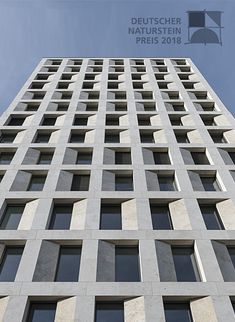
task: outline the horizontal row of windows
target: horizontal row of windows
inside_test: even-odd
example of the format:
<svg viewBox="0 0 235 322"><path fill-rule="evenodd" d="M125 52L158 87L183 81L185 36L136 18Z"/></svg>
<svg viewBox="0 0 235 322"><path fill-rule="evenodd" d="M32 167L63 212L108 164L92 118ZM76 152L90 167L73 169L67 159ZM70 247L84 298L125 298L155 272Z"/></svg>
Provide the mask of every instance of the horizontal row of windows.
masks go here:
<svg viewBox="0 0 235 322"><path fill-rule="evenodd" d="M71 121L71 125L76 126L95 126L97 117L96 114L84 114L80 113L75 115ZM32 121L32 114L12 114L7 120L3 126L30 126L28 120ZM157 126L161 124L160 115L151 113L152 114L144 114L142 113L137 115L138 126ZM61 126L65 118L65 114L56 115L48 114L43 116L41 121L39 123L40 126ZM190 120L190 126L192 126L192 117L188 114L168 114L169 119L172 126L188 126ZM106 126L123 126L123 120L125 119L125 125L126 125L128 118L127 114L115 114L106 114L105 123ZM225 126L223 125L229 126L229 123L226 119L223 115L223 121L222 125L219 121L222 114L218 114L211 116L202 114L201 118L205 126ZM68 122L66 125L69 126Z"/></svg>
<svg viewBox="0 0 235 322"><path fill-rule="evenodd" d="M154 74L156 81L153 85L149 80L148 74L131 74L132 82L132 86L135 91L135 89L152 90L156 84L160 90L165 89L174 90L174 91L178 90L177 84L172 80L168 81L165 79L167 74L169 79L170 74L164 73L156 73ZM124 74L108 74L107 89L115 89L126 90L127 86L125 81ZM100 74L94 74L96 75L89 74L85 74L84 79L82 83L81 89L89 89L100 90L104 85L100 83ZM71 75L71 80L66 80L62 79L56 84L56 89L63 90L71 90L73 91L76 87L75 78L74 80ZM51 82L49 79L47 80L36 80L31 83L28 88L30 90L47 90ZM187 90L198 90L199 86L202 91L203 85L199 81L181 80L183 87ZM67 77L70 75L62 74L61 78Z"/></svg>
<svg viewBox="0 0 235 322"><path fill-rule="evenodd" d="M108 169L102 171L102 191L133 191L137 189L137 185L133 179L133 170L124 170ZM178 178L173 170L151 170L145 170L145 172L147 191L180 191L181 187ZM56 187L56 191L88 191L90 184L90 170L69 170L65 169L60 171L59 177ZM42 191L46 182L48 171L30 170L19 170L9 191ZM189 170L188 175L194 191L208 191L212 192L221 191L226 191L224 184L216 171L198 170L199 171ZM1 181L3 178L5 173L1 170ZM231 178L234 178L234 171L231 171Z"/></svg>
<svg viewBox="0 0 235 322"><path fill-rule="evenodd" d="M59 70L59 66L45 65L40 68L39 73L48 73L52 74L58 72ZM72 65L68 65L64 67L63 72L66 73L72 73L76 74L80 72L81 70L81 66L74 64ZM101 73L103 70L103 66L93 65L87 65L86 70L87 73ZM174 67L176 72L181 73L193 73L193 71L192 67L188 66L179 65ZM108 69L109 73L124 73L125 71L125 66L110 65ZM146 66L142 65L143 66L136 64L130 66L131 72L138 73L146 73ZM169 69L167 66L163 66L159 64L155 64L157 65L152 65L152 69L154 72L161 73L165 73L169 71Z"/></svg>
<svg viewBox="0 0 235 322"><path fill-rule="evenodd" d="M125 322L125 303L128 303L128 299L124 300L118 300L114 297L109 297L107 301L96 300L94 311L94 322ZM193 315L191 311L190 300L183 300L179 297L175 297L175 301L171 301L164 297L163 300L164 317L166 322L195 322ZM47 300L35 301L31 300L27 314L26 322L54 322L56 314L57 308L57 302L52 299L51 301ZM233 310L235 310L235 305L231 298L231 305L233 306Z"/></svg>
<svg viewBox="0 0 235 322"><path fill-rule="evenodd" d="M95 100L90 100L84 99L81 101L76 101L70 105L71 102L68 99L63 101L57 100L53 100L49 103L47 107L47 111L60 112L67 111L75 106L77 111L85 111L89 112L98 111L99 107L99 101ZM29 100L23 100L16 105L15 110L16 111L37 112L41 107L41 102ZM186 105L183 101L177 100L164 100L163 103L165 107L167 112L181 112L189 110ZM212 112L219 111L219 107L212 101L201 100L203 101L193 101L193 105L198 112ZM153 112L158 110L157 102L153 100L139 100L135 103L137 111L148 112ZM106 104L107 111L128 111L128 102L125 100L119 101L113 100L109 100Z"/></svg>
<svg viewBox="0 0 235 322"><path fill-rule="evenodd" d="M162 129L141 129L139 132L140 142L143 143L166 144L167 142L166 131ZM104 135L104 143L129 143L131 140L131 136L127 127L122 129L106 129ZM179 143L198 144L202 144L203 140L197 129L179 130L174 129L173 131L177 142ZM95 138L95 128L88 128L90 129L71 130L68 141L68 143L93 143ZM31 143L52 143L51 139L55 144L55 136L58 140L60 132L60 129L51 130L52 129L38 130L37 131ZM213 142L225 144L234 143L233 134L233 130L229 129L225 130L219 129L221 130L209 130L208 132ZM0 130L0 144L19 143L19 137L22 139L25 133L24 130L4 130Z"/></svg>
<svg viewBox="0 0 235 322"><path fill-rule="evenodd" d="M124 203L114 199L111 204L101 200L100 211L99 229L104 230L117 230L126 229L123 226L123 222L126 218L122 219L126 212L124 208ZM66 230L71 229L71 221L77 212L74 203L61 203L59 204L54 204L49 213L49 219L45 229L54 230ZM158 204L150 202L150 208L152 223L152 228L155 230L170 230L175 229L172 217L175 218L175 215L171 205L167 202ZM4 209L1 213L0 222L0 230L14 230L18 229L23 215L26 210L26 203L20 204L9 204L9 202L4 205ZM217 203L208 203L210 204L199 203L200 210L206 227L209 230L224 230L225 228L223 223L224 217L224 213L221 209L217 207Z"/></svg>
<svg viewBox="0 0 235 322"><path fill-rule="evenodd" d="M124 65L124 60L125 59L119 58L115 58L105 59L105 60L101 58L93 58L88 60L88 64L91 65L102 65L104 61L108 61L110 65ZM49 65L57 66L61 64L63 60L58 58L54 59L55 58L48 58L44 63L44 65L50 66ZM145 59L139 58L130 58L132 59L127 59L131 66L132 65L145 65ZM67 62L67 65L82 65L84 59L80 58L69 58ZM175 58L170 60L173 65L188 65L188 61L185 59L181 58L179 59ZM150 58L149 60L152 65L165 65L166 63L164 59L156 58ZM127 60L126 58L125 61L127 61Z"/></svg>
<svg viewBox="0 0 235 322"><path fill-rule="evenodd" d="M98 240L98 252L96 278L96 282L140 282L143 280L142 275L142 267L141 252L138 244L129 241L125 243L122 240L120 245L118 241L102 240ZM155 242L157 263L161 282L198 282L205 281L203 266L201 266L200 252L198 254L195 244L189 245L185 245L177 241L172 242L157 240ZM42 242L33 277L33 282L78 282L82 250L82 245L67 245L59 244L55 241L51 241L47 240ZM14 281L24 252L24 246L5 245L0 265L0 282L10 282ZM227 245L220 242L212 241L214 250L220 269L225 281L235 281L235 249L234 245ZM225 265L221 264L221 260L220 256L224 256L224 260L228 261ZM217 245L220 244L224 249L218 252ZM46 257L50 256L51 260L46 265ZM228 266L230 270L228 277Z"/></svg>
<svg viewBox="0 0 235 322"><path fill-rule="evenodd" d="M208 92L204 91L188 90L187 93L189 98L194 101L210 101L213 99ZM150 100L148 101L154 100L159 98L155 96L154 91L141 89L139 91L135 90L133 92L135 100ZM44 90L29 90L22 96L22 100L43 100L47 92ZM96 90L82 89L79 96L79 99L84 100L99 100L100 96L100 91ZM175 90L160 90L161 96L163 100L182 100L183 98L179 91ZM57 90L52 94L51 99L58 100L71 100L74 93L72 90ZM107 99L112 100L127 100L127 92L124 90L111 90L107 92Z"/></svg>
<svg viewBox="0 0 235 322"><path fill-rule="evenodd" d="M108 147L104 148L103 165L107 164L128 165L132 164L132 159L133 159L130 147L121 148L119 147ZM144 164L167 165L174 164L173 158L168 148L151 148L147 147L142 149L143 160ZM211 157L207 150L204 148L193 148L189 149L185 148L179 148L185 165L208 165L213 164ZM33 164L46 165L51 164L54 154L55 148L29 148L22 162L25 165ZM64 155L63 164L75 164L88 165L92 164L93 150L92 148L67 148ZM11 164L17 150L13 148L7 148L1 149L0 147L0 165L7 165ZM228 165L235 165L235 149L218 149L225 164Z"/></svg>

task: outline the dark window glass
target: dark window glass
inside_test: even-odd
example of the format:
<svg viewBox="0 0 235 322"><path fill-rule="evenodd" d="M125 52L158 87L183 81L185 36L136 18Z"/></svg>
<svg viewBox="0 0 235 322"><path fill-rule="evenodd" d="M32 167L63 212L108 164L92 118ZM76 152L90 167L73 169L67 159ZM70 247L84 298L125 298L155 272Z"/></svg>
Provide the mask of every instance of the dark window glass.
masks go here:
<svg viewBox="0 0 235 322"><path fill-rule="evenodd" d="M212 139L214 143L227 143L223 135L223 133L212 133L210 134Z"/></svg>
<svg viewBox="0 0 235 322"><path fill-rule="evenodd" d="M115 180L115 190L118 191L132 191L133 189L133 184L132 177L116 177Z"/></svg>
<svg viewBox="0 0 235 322"><path fill-rule="evenodd" d="M153 134L142 134L140 135L141 141L141 143L154 143L154 141Z"/></svg>
<svg viewBox="0 0 235 322"><path fill-rule="evenodd" d="M0 266L0 281L5 282L11 282L15 280L15 278L18 268L21 258L23 251L23 247L6 247L4 251L3 257Z"/></svg>
<svg viewBox="0 0 235 322"><path fill-rule="evenodd" d="M10 164L13 157L14 157L14 153L12 152L1 152L0 155L0 163L1 165Z"/></svg>
<svg viewBox="0 0 235 322"><path fill-rule="evenodd" d="M55 320L56 307L56 303L32 303L30 304L29 313L27 318L27 322L54 322Z"/></svg>
<svg viewBox="0 0 235 322"><path fill-rule="evenodd" d="M183 125L181 119L182 118L172 118L170 121L173 126L179 126Z"/></svg>
<svg viewBox="0 0 235 322"><path fill-rule="evenodd" d="M58 230L69 229L71 220L73 206L71 205L65 205L61 204L63 205L55 205L53 209L52 216L50 224L49 229Z"/></svg>
<svg viewBox="0 0 235 322"><path fill-rule="evenodd" d="M234 312L235 314L235 302L233 300L232 305Z"/></svg>
<svg viewBox="0 0 235 322"><path fill-rule="evenodd" d="M193 322L190 310L190 307L188 303L165 303L164 305L164 309L166 322Z"/></svg>
<svg viewBox="0 0 235 322"><path fill-rule="evenodd" d="M234 246L230 246L229 248L228 246L228 251L232 261L234 267L235 269L235 247Z"/></svg>
<svg viewBox="0 0 235 322"><path fill-rule="evenodd" d="M85 133L81 133L79 134L73 133L70 138L70 143L83 143L85 139Z"/></svg>
<svg viewBox="0 0 235 322"><path fill-rule="evenodd" d="M121 205L116 205L110 204L112 205L103 205L101 206L101 210L100 229L108 229L115 230L122 229L121 212Z"/></svg>
<svg viewBox="0 0 235 322"><path fill-rule="evenodd" d="M224 228L223 224L216 209L216 206L214 205L201 205L200 207L203 218L206 226L208 230L223 230Z"/></svg>
<svg viewBox="0 0 235 322"><path fill-rule="evenodd" d="M4 212L0 227L0 229L8 230L12 230L17 229L22 216L24 210L24 206L22 205L8 205L6 208L5 212Z"/></svg>
<svg viewBox="0 0 235 322"><path fill-rule="evenodd" d="M153 229L160 230L170 230L172 229L172 225L171 221L170 214L168 206L152 205L151 206L151 213Z"/></svg>
<svg viewBox="0 0 235 322"><path fill-rule="evenodd" d="M138 125L143 126L147 126L151 125L150 120L150 118L139 118L138 121Z"/></svg>
<svg viewBox="0 0 235 322"><path fill-rule="evenodd" d="M175 182L174 180L174 176L158 176L158 181L160 189L160 191L172 191L176 190Z"/></svg>
<svg viewBox="0 0 235 322"><path fill-rule="evenodd" d="M74 282L78 281L80 263L81 251L81 247L61 247L60 250L59 258L57 268L56 276L55 281L60 282Z"/></svg>
<svg viewBox="0 0 235 322"><path fill-rule="evenodd" d="M90 176L88 175L74 175L73 178L71 189L71 191L88 191L89 189L89 184Z"/></svg>
<svg viewBox="0 0 235 322"><path fill-rule="evenodd" d="M21 126L24 122L24 118L11 118L10 122L7 124L10 126Z"/></svg>
<svg viewBox="0 0 235 322"><path fill-rule="evenodd" d="M187 282L188 281L198 281L199 279L196 263L194 255L194 251L193 248L189 247L172 247L172 251L174 264L177 278L177 281Z"/></svg>
<svg viewBox="0 0 235 322"><path fill-rule="evenodd" d="M176 134L176 139L178 143L189 143L189 138L188 140L187 134Z"/></svg>
<svg viewBox="0 0 235 322"><path fill-rule="evenodd" d="M79 164L91 164L92 160L92 153L90 152L78 152L77 156L77 160L76 163Z"/></svg>
<svg viewBox="0 0 235 322"><path fill-rule="evenodd" d="M86 116L86 118L84 117L76 117L74 121L74 125L82 125L80 126L85 125L86 127L88 119Z"/></svg>
<svg viewBox="0 0 235 322"><path fill-rule="evenodd" d="M105 143L119 143L119 133L113 134L106 133L105 136Z"/></svg>
<svg viewBox="0 0 235 322"><path fill-rule="evenodd" d="M12 143L14 140L16 136L16 134L12 133L7 133L9 134L3 133L0 137L0 143Z"/></svg>
<svg viewBox="0 0 235 322"><path fill-rule="evenodd" d="M29 185L27 190L30 191L42 191L43 189L46 178L46 176L34 176L34 174L31 178Z"/></svg>
<svg viewBox="0 0 235 322"><path fill-rule="evenodd" d="M235 163L235 152L228 152L229 155L233 163L234 165Z"/></svg>
<svg viewBox="0 0 235 322"><path fill-rule="evenodd" d="M200 177L201 179L201 181L205 191L219 191L220 189L217 182L215 177Z"/></svg>
<svg viewBox="0 0 235 322"><path fill-rule="evenodd" d="M118 126L119 124L119 118L106 118L106 125L113 126Z"/></svg>
<svg viewBox="0 0 235 322"><path fill-rule="evenodd" d="M42 152L42 154L41 152L38 160L38 164L50 164L53 156L53 153L48 153Z"/></svg>
<svg viewBox="0 0 235 322"><path fill-rule="evenodd" d="M204 125L209 126L213 126L217 124L215 123L213 118L209 119L211 118L206 118L208 119L202 119L202 120L204 124Z"/></svg>
<svg viewBox="0 0 235 322"><path fill-rule="evenodd" d="M124 322L124 307L123 303L118 303L108 302L104 303L100 302L102 303L96 303L95 318L95 322Z"/></svg>
<svg viewBox="0 0 235 322"><path fill-rule="evenodd" d="M56 118L51 118L53 117L49 118L51 117L48 117L44 118L42 125L45 126L53 126L55 124L56 120Z"/></svg>
<svg viewBox="0 0 235 322"><path fill-rule="evenodd" d="M131 164L131 153L129 152L115 152L115 164Z"/></svg>
<svg viewBox="0 0 235 322"><path fill-rule="evenodd" d="M48 143L50 138L50 134L44 134L40 133L42 134L39 133L36 138L35 143Z"/></svg>
<svg viewBox="0 0 235 322"><path fill-rule="evenodd" d="M203 152L191 152L191 155L194 162L194 164L209 164L209 162L207 158L205 153Z"/></svg>
<svg viewBox="0 0 235 322"><path fill-rule="evenodd" d="M153 155L155 164L170 164L170 160L169 157L168 152L153 152Z"/></svg>
<svg viewBox="0 0 235 322"><path fill-rule="evenodd" d="M136 247L122 247L116 246L115 249L115 281L120 282L136 282L140 281L139 259L139 255L138 248Z"/></svg>

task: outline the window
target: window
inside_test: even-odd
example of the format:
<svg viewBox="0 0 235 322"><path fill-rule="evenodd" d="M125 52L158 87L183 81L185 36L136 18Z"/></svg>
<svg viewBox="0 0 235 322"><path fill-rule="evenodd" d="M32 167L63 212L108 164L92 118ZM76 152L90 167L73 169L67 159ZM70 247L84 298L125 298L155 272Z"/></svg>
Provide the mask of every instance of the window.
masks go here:
<svg viewBox="0 0 235 322"><path fill-rule="evenodd" d="M191 155L194 162L194 164L210 164L206 156L205 152L191 152Z"/></svg>
<svg viewBox="0 0 235 322"><path fill-rule="evenodd" d="M124 322L124 307L123 303L113 302L98 302L97 304L96 302L95 315L95 322Z"/></svg>
<svg viewBox="0 0 235 322"><path fill-rule="evenodd" d="M229 155L231 159L233 164L235 164L235 152L228 152Z"/></svg>
<svg viewBox="0 0 235 322"><path fill-rule="evenodd" d="M190 307L188 303L164 303L164 310L166 322L193 322L192 316L191 315Z"/></svg>
<svg viewBox="0 0 235 322"><path fill-rule="evenodd" d="M176 117L178 118L174 117L175 118L171 117L170 120L172 126L182 126L183 125L181 119L181 117Z"/></svg>
<svg viewBox="0 0 235 322"><path fill-rule="evenodd" d="M31 179L27 190L30 191L42 191L43 189L46 178L46 176L42 175L41 176L33 175L32 174Z"/></svg>
<svg viewBox="0 0 235 322"><path fill-rule="evenodd" d="M12 159L13 159L15 153L13 152L1 152L0 155L0 163L1 165L5 165L10 164Z"/></svg>
<svg viewBox="0 0 235 322"><path fill-rule="evenodd" d="M28 316L26 321L29 322L53 322L55 321L56 307L56 303L52 302L44 303L36 302L32 302L30 305Z"/></svg>
<svg viewBox="0 0 235 322"><path fill-rule="evenodd" d="M54 205L51 220L49 227L49 229L58 230L69 229L71 220L73 206L71 205L66 205L60 204L62 205Z"/></svg>
<svg viewBox="0 0 235 322"><path fill-rule="evenodd" d="M24 122L24 118L20 118L12 117L9 122L8 125L9 126L21 126Z"/></svg>
<svg viewBox="0 0 235 322"><path fill-rule="evenodd" d="M105 143L119 143L119 133L111 133L107 132L109 133L105 133Z"/></svg>
<svg viewBox="0 0 235 322"><path fill-rule="evenodd" d="M179 133L175 134L177 142L180 143L190 143L186 133Z"/></svg>
<svg viewBox="0 0 235 322"><path fill-rule="evenodd" d="M162 176L164 175L158 175L158 180L160 191L173 191L177 190L176 187L174 176L175 175Z"/></svg>
<svg viewBox="0 0 235 322"><path fill-rule="evenodd" d="M78 152L77 157L76 163L79 164L91 164L92 160L92 152Z"/></svg>
<svg viewBox="0 0 235 322"><path fill-rule="evenodd" d="M116 117L108 115L107 117L106 115L106 125L109 126L118 126L119 124L119 117Z"/></svg>
<svg viewBox="0 0 235 322"><path fill-rule="evenodd" d="M118 282L136 282L140 281L139 257L139 254L138 247L134 247L116 246L115 249L115 281Z"/></svg>
<svg viewBox="0 0 235 322"><path fill-rule="evenodd" d="M38 164L50 164L53 156L53 153L45 152L41 152L38 160Z"/></svg>
<svg viewBox="0 0 235 322"><path fill-rule="evenodd" d="M72 133L70 139L70 143L83 143L85 139L85 133Z"/></svg>
<svg viewBox="0 0 235 322"><path fill-rule="evenodd" d="M18 268L21 258L23 251L23 247L14 247L6 246L4 252L2 260L0 266L0 281L3 282L11 282L15 280L15 278Z"/></svg>
<svg viewBox="0 0 235 322"><path fill-rule="evenodd" d="M48 143L50 139L50 134L48 133L38 133L35 140L35 143Z"/></svg>
<svg viewBox="0 0 235 322"><path fill-rule="evenodd" d="M118 191L132 191L133 189L133 181L131 176L116 176L115 179L115 190Z"/></svg>
<svg viewBox="0 0 235 322"><path fill-rule="evenodd" d="M153 156L155 164L171 164L169 157L168 152L153 152Z"/></svg>
<svg viewBox="0 0 235 322"><path fill-rule="evenodd" d="M235 302L233 301L231 301L234 313L235 313Z"/></svg>
<svg viewBox="0 0 235 322"><path fill-rule="evenodd" d="M140 117L139 115L138 120L138 125L141 126L147 126L151 125L150 121L150 117L142 117L144 116Z"/></svg>
<svg viewBox="0 0 235 322"><path fill-rule="evenodd" d="M215 177L207 177L201 176L201 181L205 191L218 191L220 190L219 186Z"/></svg>
<svg viewBox="0 0 235 322"><path fill-rule="evenodd" d="M172 247L172 252L175 269L177 280L178 281L186 282L189 281L193 282L198 281L200 280L196 264L196 261L194 255L194 251L192 247Z"/></svg>
<svg viewBox="0 0 235 322"><path fill-rule="evenodd" d="M115 154L115 164L131 164L131 153L129 152L120 152L116 151Z"/></svg>
<svg viewBox="0 0 235 322"><path fill-rule="evenodd" d="M15 139L16 135L15 133L2 133L0 137L0 143L13 143L14 139Z"/></svg>
<svg viewBox="0 0 235 322"><path fill-rule="evenodd" d="M210 135L214 143L227 143L225 137L224 139L223 133L219 133L215 132L214 134L214 132L212 133L211 131Z"/></svg>
<svg viewBox="0 0 235 322"><path fill-rule="evenodd" d="M200 205L200 209L205 223L207 229L210 230L223 230L224 228L223 224L218 213L215 205Z"/></svg>
<svg viewBox="0 0 235 322"><path fill-rule="evenodd" d="M142 143L152 143L156 142L154 140L153 133L140 133L141 144Z"/></svg>
<svg viewBox="0 0 235 322"><path fill-rule="evenodd" d="M24 210L24 206L22 205L7 205L7 206L4 212L0 226L0 229L7 230L12 230L17 229L22 216Z"/></svg>
<svg viewBox="0 0 235 322"><path fill-rule="evenodd" d="M73 247L61 246L60 251L57 267L57 271L56 274L55 281L60 282L74 282L78 281L80 263L81 251L81 247Z"/></svg>
<svg viewBox="0 0 235 322"><path fill-rule="evenodd" d="M82 125L86 126L88 121L88 117L75 117L74 121L74 125L79 125L84 126Z"/></svg>
<svg viewBox="0 0 235 322"><path fill-rule="evenodd" d="M171 230L172 228L172 224L169 209L167 205L166 206L156 205L152 205L150 206L151 210L151 213L153 229L156 230Z"/></svg>
<svg viewBox="0 0 235 322"><path fill-rule="evenodd" d="M42 123L43 126L51 126L55 125L56 119L56 117L45 117Z"/></svg>
<svg viewBox="0 0 235 322"><path fill-rule="evenodd" d="M119 203L118 205L112 204L108 204L106 205L101 205L100 222L100 229L104 229L104 230L108 229L113 230L117 230L122 229L121 207L121 206Z"/></svg>
<svg viewBox="0 0 235 322"><path fill-rule="evenodd" d="M216 124L214 120L214 118L202 118L202 120L205 126L216 126Z"/></svg>
<svg viewBox="0 0 235 322"><path fill-rule="evenodd" d="M233 246L229 246L228 249L229 254L231 258L234 268L235 268L235 247Z"/></svg>
<svg viewBox="0 0 235 322"><path fill-rule="evenodd" d="M71 191L88 191L89 189L89 184L90 176L88 175L74 175L73 178L71 189Z"/></svg>

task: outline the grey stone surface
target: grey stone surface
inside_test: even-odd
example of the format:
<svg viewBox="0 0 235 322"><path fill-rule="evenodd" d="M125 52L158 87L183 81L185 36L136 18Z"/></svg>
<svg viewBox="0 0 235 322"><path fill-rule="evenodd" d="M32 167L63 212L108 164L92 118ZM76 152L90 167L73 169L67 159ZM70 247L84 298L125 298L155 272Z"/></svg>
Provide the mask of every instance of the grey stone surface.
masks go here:
<svg viewBox="0 0 235 322"><path fill-rule="evenodd" d="M178 59L164 58L165 66L157 65L153 58L143 58L145 71L139 72L140 65L135 65L135 59L123 58L125 72L116 72L115 58L104 58L101 72L93 72L100 65L94 65L95 58L81 58L82 66L75 65L72 58L61 58L61 65L51 65L56 58L43 58L12 103L0 119L0 131L15 131L17 135L13 143L0 143L0 149L15 149L16 153L10 164L0 165L3 178L0 184L1 202L0 216L4 214L6 204L27 204L17 230L0 230L2 256L5 245L26 245L14 283L0 282L0 320L4 322L25 322L30 301L58 300L56 321L83 322L94 322L95 301L120 300L125 302L125 319L140 322L165 322L163 301L190 301L194 322L233 322L234 315L230 298L234 299L234 270L226 246L234 246L235 199L234 164L226 151L235 151L235 123L233 118L190 59L185 60L186 65L177 65ZM113 246L117 241L121 244L139 245L141 283L114 283ZM197 283L177 283L173 268L170 244L194 245L195 254L202 281ZM78 283L57 283L53 281L58 257L59 245L82 245L82 252ZM101 199L114 203L116 198L122 203L123 230L99 230ZM57 201L74 204L69 230L48 230L48 226L53 204ZM174 230L153 230L149 205L149 200L168 203ZM197 200L205 204L215 203L226 230L206 230ZM179 191L159 191L154 176L158 171L175 172ZM201 170L215 172L221 183L222 191L212 192L202 191L198 176ZM133 173L134 191L115 191L115 174L119 171ZM73 173L90 172L90 191L70 191ZM32 173L47 173L47 178L43 191L25 191ZM131 149L132 165L115 165L114 152L116 148ZM152 152L155 148L169 151L171 165L154 164ZM190 149L206 151L211 165L195 165L189 153ZM93 150L92 164L75 164L79 148ZM36 164L39 152L49 148L55 153L51 164ZM116 130L120 132L120 143L104 143L105 130ZM71 130L86 132L84 143L68 143ZM49 143L33 143L37 130L51 132ZM227 143L214 143L208 132L212 130L222 131ZM190 143L176 143L175 130L187 131ZM152 132L155 143L141 143L139 130ZM119 126L105 126L106 113L119 116ZM21 127L7 125L11 115L24 117L25 121ZM74 115L86 114L89 124L80 126L73 125ZM44 115L57 117L55 126L41 126ZM138 126L137 113L150 116L150 125ZM94 79L85 81L95 83L91 89L82 88L85 74L94 75ZM196 100L195 91L209 91L206 100ZM183 67L191 67L188 80L180 80ZM181 117L183 125L172 126L169 116ZM206 126L201 119L205 116L214 117L215 125ZM128 99L114 99L115 93L125 92ZM186 90L184 82L195 82L195 89ZM32 83L45 83L41 89L30 89ZM133 82L144 82L143 88L133 89ZM171 92L179 91L180 99L170 99ZM100 92L99 99L87 99L90 94ZM119 82L116 89L108 89L109 82ZM153 92L153 99L143 98L146 92ZM44 99L35 99L35 94L45 93ZM117 75L117 80L108 80L109 73ZM58 83L68 83L68 88L58 88ZM167 89L159 89L162 82L167 83ZM214 105L214 111L202 110ZM138 80L133 80L131 73L137 74ZM167 67L167 72L161 72L161 67ZM186 106L184 111L178 110L181 105ZM47 80L37 80L46 75ZM71 93L71 98L61 98ZM38 106L38 110L33 111L33 106ZM193 191L193 185L200 188ZM162 79L156 79L155 74Z"/></svg>

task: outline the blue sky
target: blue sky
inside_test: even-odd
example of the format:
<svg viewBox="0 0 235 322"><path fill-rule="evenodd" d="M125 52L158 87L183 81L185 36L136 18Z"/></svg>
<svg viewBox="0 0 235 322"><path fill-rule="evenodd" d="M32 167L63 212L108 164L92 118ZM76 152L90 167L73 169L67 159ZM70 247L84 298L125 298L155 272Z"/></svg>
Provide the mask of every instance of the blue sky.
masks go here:
<svg viewBox="0 0 235 322"><path fill-rule="evenodd" d="M213 88L230 111L235 114L234 96L235 72L234 58L235 48L234 36L235 32L235 21L234 17L235 7L235 0L171 0L157 0L153 1L141 0L127 0L123 1L105 0L87 1L71 0L36 0L22 1L0 0L0 114L4 111L15 96L41 58L54 56L109 57L142 57L190 57L198 67ZM182 17L182 40L187 42L187 16L186 11L193 10L205 10L218 10L223 11L222 21L223 27L223 45L187 45L183 44L179 45L142 45L136 44L133 38L129 36L127 32L131 17Z"/></svg>

